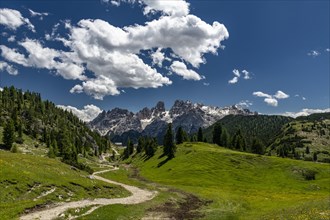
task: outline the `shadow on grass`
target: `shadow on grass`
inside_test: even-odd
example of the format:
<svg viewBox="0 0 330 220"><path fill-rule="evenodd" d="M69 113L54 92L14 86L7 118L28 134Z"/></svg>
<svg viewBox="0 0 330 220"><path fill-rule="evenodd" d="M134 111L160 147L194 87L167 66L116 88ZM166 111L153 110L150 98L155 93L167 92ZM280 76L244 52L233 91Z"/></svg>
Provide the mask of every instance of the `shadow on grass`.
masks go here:
<svg viewBox="0 0 330 220"><path fill-rule="evenodd" d="M172 158L167 157L166 159L160 162L157 166L158 168L162 166L168 162L168 161L172 159Z"/></svg>

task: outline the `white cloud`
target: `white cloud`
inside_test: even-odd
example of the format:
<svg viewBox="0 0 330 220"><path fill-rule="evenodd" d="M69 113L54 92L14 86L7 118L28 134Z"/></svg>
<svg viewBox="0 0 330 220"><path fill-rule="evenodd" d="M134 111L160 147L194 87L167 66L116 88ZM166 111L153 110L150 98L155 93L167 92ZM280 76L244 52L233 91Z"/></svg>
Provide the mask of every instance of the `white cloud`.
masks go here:
<svg viewBox="0 0 330 220"><path fill-rule="evenodd" d="M151 54L152 62L153 65L159 65L157 66L162 67L162 64L165 58L165 56L163 52L161 52L161 48L158 48L156 51Z"/></svg>
<svg viewBox="0 0 330 220"><path fill-rule="evenodd" d="M44 16L48 16L50 14L46 12L36 12L31 9L28 9L30 13L31 17L39 17L40 21L41 19L42 21Z"/></svg>
<svg viewBox="0 0 330 220"><path fill-rule="evenodd" d="M228 81L229 84L234 84L238 82L240 77L241 77L241 74L239 70L237 69L235 69L231 72L233 72L234 76L231 80ZM244 69L242 72L244 75L243 79L244 78L246 80L251 79L251 78L248 71Z"/></svg>
<svg viewBox="0 0 330 220"><path fill-rule="evenodd" d="M244 108L248 108L254 104L248 100L241 100L240 102L235 105L237 105Z"/></svg>
<svg viewBox="0 0 330 220"><path fill-rule="evenodd" d="M315 50L312 50L306 54L309 56L316 57L320 55L321 53L320 52Z"/></svg>
<svg viewBox="0 0 330 220"><path fill-rule="evenodd" d="M171 65L169 69L178 75L182 76L184 79L189 80L193 80L197 81L205 78L194 71L187 69L187 66L182 62L178 61L174 61Z"/></svg>
<svg viewBox="0 0 330 220"><path fill-rule="evenodd" d="M204 82L203 85L205 86L209 86L211 84L209 83Z"/></svg>
<svg viewBox="0 0 330 220"><path fill-rule="evenodd" d="M3 89L4 88L0 87L0 91L3 91Z"/></svg>
<svg viewBox="0 0 330 220"><path fill-rule="evenodd" d="M305 97L301 97L303 98L301 99L305 101L307 99Z"/></svg>
<svg viewBox="0 0 330 220"><path fill-rule="evenodd" d="M244 79L249 80L247 79L251 79L250 74L247 70L243 70L242 72L244 75Z"/></svg>
<svg viewBox="0 0 330 220"><path fill-rule="evenodd" d="M325 113L330 112L330 108L324 109L311 109L305 108L298 112L286 112L282 115L287 116L289 116L295 118L301 116L307 116L311 114L318 113Z"/></svg>
<svg viewBox="0 0 330 220"><path fill-rule="evenodd" d="M260 91L256 92L253 92L253 95L258 97L262 97L271 98L272 96L268 94L264 93Z"/></svg>
<svg viewBox="0 0 330 220"><path fill-rule="evenodd" d="M35 32L35 28L34 27L31 23L28 18L24 18L20 12L16 10L6 8L2 8L1 10L0 8L0 24L1 24L9 28L10 29L15 30L19 27L23 25L27 25L30 30L34 32Z"/></svg>
<svg viewBox="0 0 330 220"><path fill-rule="evenodd" d="M261 97L265 98L264 101L265 102L269 105L275 107L279 106L278 105L278 100L276 99L284 99L289 98L289 95L279 90L278 90L275 95L270 95L266 93L264 93L260 91L257 92L253 92L253 95L257 97Z"/></svg>
<svg viewBox="0 0 330 220"><path fill-rule="evenodd" d="M6 71L11 75L16 75L18 74L18 70L16 69L11 65L6 62L0 61L0 71Z"/></svg>
<svg viewBox="0 0 330 220"><path fill-rule="evenodd" d="M23 52L0 44L1 56L8 61L28 67L43 68L54 71L63 78L81 80L69 91L73 93L84 92L99 100L108 95L118 95L123 88L155 88L172 84L172 81L140 58L142 51L157 51L147 55L153 60L153 64L165 69L170 69L185 79L200 80L205 78L193 70L189 70L185 63L197 68L206 61L203 55L209 53L216 54L223 40L229 37L228 31L224 25L216 21L211 24L206 23L197 16L189 14L189 3L182 0L175 1L176 7L172 1L143 1L125 0L125 2L136 3L148 7L149 12L162 11L163 15L158 18L142 24L123 27L117 27L103 20L84 19L79 21L77 26L65 21L65 27L69 32L66 36L56 32L58 25L54 26L53 31L44 37L48 40L56 40L62 42L71 52L66 52L43 46L39 41L26 39L18 44L27 50ZM163 60L172 61L175 56L179 61L173 62L171 66L164 67ZM173 51L173 56L165 57L165 50ZM86 70L91 72L89 78L83 74ZM112 4L114 1L103 0L103 2ZM187 10L182 6L187 5Z"/></svg>
<svg viewBox="0 0 330 220"><path fill-rule="evenodd" d="M235 69L234 68L233 73L236 77L240 77L240 73L239 70Z"/></svg>
<svg viewBox="0 0 330 220"><path fill-rule="evenodd" d="M77 109L76 107L68 106L58 105L56 106L65 110L70 111L80 119L83 121L88 122L92 120L98 116L102 111L100 108L94 105L87 105L82 109Z"/></svg>
<svg viewBox="0 0 330 220"><path fill-rule="evenodd" d="M6 40L9 42L14 42L16 39L17 38L13 35L11 36Z"/></svg>
<svg viewBox="0 0 330 220"><path fill-rule="evenodd" d="M278 90L274 96L275 98L280 99L284 99L289 98L289 95L279 90L279 92Z"/></svg>
<svg viewBox="0 0 330 220"><path fill-rule="evenodd" d="M279 106L278 105L278 103L277 99L276 99L272 97L268 98L265 98L264 101L265 102L269 105L275 107Z"/></svg>
<svg viewBox="0 0 330 220"><path fill-rule="evenodd" d="M100 0L104 3L110 3L115 6L120 6L121 2L133 4L139 4L144 7L143 12L145 15L149 14L153 14L158 11L160 11L163 15L178 16L184 16L189 14L189 6L190 4L184 0Z"/></svg>
<svg viewBox="0 0 330 220"><path fill-rule="evenodd" d="M234 84L238 82L238 77L235 76L235 77L227 82L230 84Z"/></svg>
<svg viewBox="0 0 330 220"><path fill-rule="evenodd" d="M71 54L69 53L59 51L49 48L43 47L37 40L26 39L26 40L18 43L29 53L27 57L23 54L19 53L17 50L9 48L0 44L1 54L6 60L22 65L26 67L30 67L43 68L51 70L56 70L56 73L66 79L78 79L82 80L86 77L83 75L84 69L83 67L74 63L70 58ZM60 61L56 61L55 58L62 60Z"/></svg>
<svg viewBox="0 0 330 220"><path fill-rule="evenodd" d="M330 52L330 49L328 48L325 49L326 52Z"/></svg>
<svg viewBox="0 0 330 220"><path fill-rule="evenodd" d="M154 13L156 11L160 11L164 13L165 14L173 16L184 16L189 14L189 3L183 0L166 0L168 1L160 0L140 0L142 1L147 5L144 9L144 14Z"/></svg>

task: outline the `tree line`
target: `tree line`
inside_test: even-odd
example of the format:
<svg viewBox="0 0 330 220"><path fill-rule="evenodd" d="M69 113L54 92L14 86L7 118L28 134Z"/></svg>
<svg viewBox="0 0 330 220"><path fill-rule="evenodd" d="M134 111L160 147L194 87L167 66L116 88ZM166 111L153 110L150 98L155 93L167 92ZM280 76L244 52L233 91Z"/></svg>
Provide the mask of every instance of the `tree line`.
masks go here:
<svg viewBox="0 0 330 220"><path fill-rule="evenodd" d="M60 157L63 162L73 165L79 168L85 168L83 164L78 163L78 155L85 156L96 156L110 148L110 141L89 129L87 125L83 122L71 112L59 108L53 103L47 100L43 101L40 94L28 91L24 92L13 87L5 87L0 93L0 126L4 128L3 133L3 143L2 148L9 150L19 144L24 144L24 135L31 137L35 142L35 147L39 147L39 143L45 145L48 149L48 157Z"/></svg>

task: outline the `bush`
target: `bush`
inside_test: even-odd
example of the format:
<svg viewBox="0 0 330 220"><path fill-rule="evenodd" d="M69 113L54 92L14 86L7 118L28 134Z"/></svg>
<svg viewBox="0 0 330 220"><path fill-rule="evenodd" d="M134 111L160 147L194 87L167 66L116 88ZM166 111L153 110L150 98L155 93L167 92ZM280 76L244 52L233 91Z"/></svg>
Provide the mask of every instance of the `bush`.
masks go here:
<svg viewBox="0 0 330 220"><path fill-rule="evenodd" d="M18 137L18 139L17 137L15 142L19 144L23 144L24 142L23 138Z"/></svg>
<svg viewBox="0 0 330 220"><path fill-rule="evenodd" d="M13 153L18 153L19 151L18 146L15 144L13 144L12 148L9 150Z"/></svg>
<svg viewBox="0 0 330 220"><path fill-rule="evenodd" d="M302 172L302 176L306 179L304 180L315 180L315 176L317 173L316 171L312 170L303 170Z"/></svg>

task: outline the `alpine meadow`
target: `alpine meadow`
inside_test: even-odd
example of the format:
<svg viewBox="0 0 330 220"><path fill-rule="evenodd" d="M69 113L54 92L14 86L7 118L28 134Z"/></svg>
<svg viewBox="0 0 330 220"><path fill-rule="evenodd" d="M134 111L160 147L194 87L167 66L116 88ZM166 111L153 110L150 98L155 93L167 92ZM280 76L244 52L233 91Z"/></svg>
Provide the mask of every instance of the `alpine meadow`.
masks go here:
<svg viewBox="0 0 330 220"><path fill-rule="evenodd" d="M330 219L330 44L330 1L267 1L113 0L42 1L2 0L0 7L0 220L124 220L128 219L155 220L326 220Z"/></svg>

